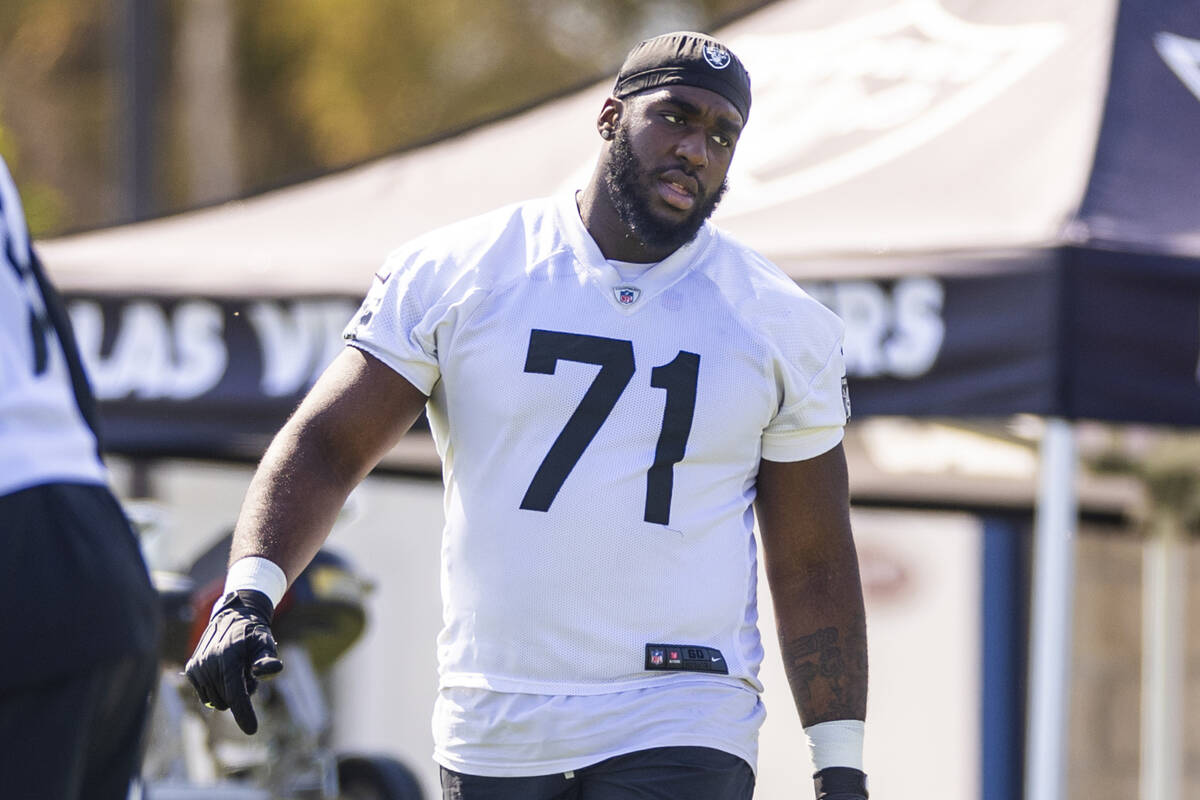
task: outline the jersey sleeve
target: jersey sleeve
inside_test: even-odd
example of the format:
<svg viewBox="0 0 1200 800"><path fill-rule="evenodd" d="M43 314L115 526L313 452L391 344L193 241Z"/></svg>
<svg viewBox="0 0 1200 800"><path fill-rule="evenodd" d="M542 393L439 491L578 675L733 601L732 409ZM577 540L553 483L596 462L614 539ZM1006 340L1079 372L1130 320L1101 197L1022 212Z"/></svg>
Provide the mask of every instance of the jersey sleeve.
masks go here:
<svg viewBox="0 0 1200 800"><path fill-rule="evenodd" d="M460 325L465 322L497 283L510 279L507 271L526 262L526 232L520 203L428 232L391 253L380 268L358 312L344 329L343 336L347 343L375 356L429 396L442 375L441 365Z"/></svg>
<svg viewBox="0 0 1200 800"><path fill-rule="evenodd" d="M440 375L435 333L439 324L438 309L445 307L440 301L438 271L434 263L422 257L420 251L402 250L391 255L376 273L372 284L357 313L344 330L343 337L346 342L376 357L405 378L426 395L430 394Z"/></svg>
<svg viewBox="0 0 1200 800"><path fill-rule="evenodd" d="M829 450L841 442L850 411L842 346L844 327L839 318L807 296L799 314L794 316L790 324L775 326L776 379L781 391L780 409L762 434L762 458L775 461L794 461L812 458Z"/></svg>

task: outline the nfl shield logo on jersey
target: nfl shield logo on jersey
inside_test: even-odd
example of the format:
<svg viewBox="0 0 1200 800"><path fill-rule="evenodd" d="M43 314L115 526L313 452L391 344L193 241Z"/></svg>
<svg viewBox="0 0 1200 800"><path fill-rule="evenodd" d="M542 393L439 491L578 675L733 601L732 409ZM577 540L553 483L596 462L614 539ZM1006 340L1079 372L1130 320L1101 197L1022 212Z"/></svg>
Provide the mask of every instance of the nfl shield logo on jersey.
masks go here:
<svg viewBox="0 0 1200 800"><path fill-rule="evenodd" d="M664 660L664 654L662 650L651 650L650 659L651 664L656 665L662 665Z"/></svg>
<svg viewBox="0 0 1200 800"><path fill-rule="evenodd" d="M630 305L637 301L640 295L640 290L635 287L629 286L620 286L613 289L618 302L623 305Z"/></svg>

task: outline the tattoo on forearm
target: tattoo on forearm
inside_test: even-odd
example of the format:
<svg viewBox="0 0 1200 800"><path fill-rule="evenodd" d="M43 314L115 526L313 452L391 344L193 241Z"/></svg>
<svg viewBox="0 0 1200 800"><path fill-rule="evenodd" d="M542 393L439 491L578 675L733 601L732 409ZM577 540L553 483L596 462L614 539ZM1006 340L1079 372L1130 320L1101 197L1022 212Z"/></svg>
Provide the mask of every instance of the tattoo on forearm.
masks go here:
<svg viewBox="0 0 1200 800"><path fill-rule="evenodd" d="M803 719L806 725L831 719L850 718L861 718L865 711L866 671L865 641L854 641L858 636L851 636L849 641L843 642L843 637L837 628L827 627L805 636L783 642L783 656L786 670Z"/></svg>
<svg viewBox="0 0 1200 800"><path fill-rule="evenodd" d="M820 652L826 648L831 647L837 648L838 632L836 628L830 627L820 630L810 635L799 638L790 643L788 657L792 660Z"/></svg>

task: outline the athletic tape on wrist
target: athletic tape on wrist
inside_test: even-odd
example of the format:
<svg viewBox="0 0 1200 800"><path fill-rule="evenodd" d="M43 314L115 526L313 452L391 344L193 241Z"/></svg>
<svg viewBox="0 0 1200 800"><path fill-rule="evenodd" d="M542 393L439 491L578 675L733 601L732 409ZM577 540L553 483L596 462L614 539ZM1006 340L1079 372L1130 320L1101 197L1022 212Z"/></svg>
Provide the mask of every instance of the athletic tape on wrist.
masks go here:
<svg viewBox="0 0 1200 800"><path fill-rule="evenodd" d="M815 772L829 767L849 767L863 771L863 760L862 756L865 722L858 720L834 720L813 725L806 728Z"/></svg>
<svg viewBox="0 0 1200 800"><path fill-rule="evenodd" d="M253 589L261 592L269 598L273 607L277 607L287 588L286 575L278 565L266 558L251 556L240 559L232 564L228 572L222 594L222 598L232 592L245 589ZM219 598L216 606L220 605L221 600Z"/></svg>

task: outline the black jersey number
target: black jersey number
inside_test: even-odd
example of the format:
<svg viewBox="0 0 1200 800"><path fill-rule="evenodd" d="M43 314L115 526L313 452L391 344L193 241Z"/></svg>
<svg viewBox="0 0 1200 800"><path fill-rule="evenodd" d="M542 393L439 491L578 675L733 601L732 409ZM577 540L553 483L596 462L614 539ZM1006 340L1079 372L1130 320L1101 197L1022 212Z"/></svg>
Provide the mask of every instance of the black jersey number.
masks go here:
<svg viewBox="0 0 1200 800"><path fill-rule="evenodd" d="M548 451L527 489L519 508L547 512L564 482L613 409L635 371L632 341L535 329L531 333L524 372L554 375L559 359L598 365L600 369L581 401ZM694 415L700 355L681 350L671 362L654 368L651 372L651 387L666 390L666 402L654 460L647 473L647 489L644 518L648 522L666 525L669 521L673 483L673 466L683 458Z"/></svg>

